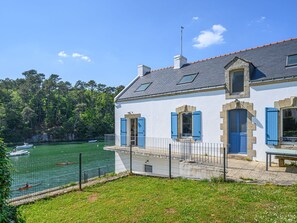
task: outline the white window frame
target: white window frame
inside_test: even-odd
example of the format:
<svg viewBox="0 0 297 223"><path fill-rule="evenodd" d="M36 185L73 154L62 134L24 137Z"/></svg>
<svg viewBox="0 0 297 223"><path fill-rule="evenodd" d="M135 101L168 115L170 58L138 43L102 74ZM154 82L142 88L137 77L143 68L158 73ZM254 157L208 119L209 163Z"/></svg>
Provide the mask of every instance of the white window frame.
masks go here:
<svg viewBox="0 0 297 223"><path fill-rule="evenodd" d="M292 56L297 56L297 54L290 54L292 55L287 55L286 62L286 66L288 67L293 66L297 66L297 63L291 64L288 63L289 57Z"/></svg>

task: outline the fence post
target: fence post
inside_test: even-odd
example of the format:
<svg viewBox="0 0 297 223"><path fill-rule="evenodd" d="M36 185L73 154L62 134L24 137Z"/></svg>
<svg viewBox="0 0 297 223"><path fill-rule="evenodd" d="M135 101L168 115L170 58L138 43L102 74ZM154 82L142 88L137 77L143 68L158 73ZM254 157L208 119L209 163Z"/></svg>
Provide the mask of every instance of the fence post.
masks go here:
<svg viewBox="0 0 297 223"><path fill-rule="evenodd" d="M169 144L169 179L173 178L172 177L171 168L171 144Z"/></svg>
<svg viewBox="0 0 297 223"><path fill-rule="evenodd" d="M101 168L99 166L98 171L98 176L100 179L101 175Z"/></svg>
<svg viewBox="0 0 297 223"><path fill-rule="evenodd" d="M224 177L223 175L224 179L224 182L226 182L226 150L224 146L223 151L223 165Z"/></svg>
<svg viewBox="0 0 297 223"><path fill-rule="evenodd" d="M79 156L79 190L82 190L82 153L80 153Z"/></svg>
<svg viewBox="0 0 297 223"><path fill-rule="evenodd" d="M130 144L130 174L132 174L132 144Z"/></svg>

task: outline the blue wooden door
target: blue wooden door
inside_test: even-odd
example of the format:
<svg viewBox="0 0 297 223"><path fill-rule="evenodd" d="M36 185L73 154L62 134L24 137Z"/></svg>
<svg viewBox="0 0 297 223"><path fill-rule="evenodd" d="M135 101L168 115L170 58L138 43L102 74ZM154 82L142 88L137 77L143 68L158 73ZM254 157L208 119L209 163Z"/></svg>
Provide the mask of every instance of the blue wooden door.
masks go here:
<svg viewBox="0 0 297 223"><path fill-rule="evenodd" d="M247 111L244 109L238 109L234 110L230 110L229 113L229 119L228 117L229 123L228 127L229 133L229 142L230 146L229 153L233 153L246 154L247 152Z"/></svg>

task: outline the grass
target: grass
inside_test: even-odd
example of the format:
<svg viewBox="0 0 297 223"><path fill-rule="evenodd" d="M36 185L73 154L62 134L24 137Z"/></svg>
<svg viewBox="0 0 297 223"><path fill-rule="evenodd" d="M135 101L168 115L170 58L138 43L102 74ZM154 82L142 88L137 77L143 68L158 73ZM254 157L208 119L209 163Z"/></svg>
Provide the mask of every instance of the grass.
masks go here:
<svg viewBox="0 0 297 223"><path fill-rule="evenodd" d="M199 181L180 179L174 179L172 180L148 177L130 176L115 181L87 188L82 192L77 191L54 198L39 201L33 204L25 205L19 208L20 211L28 223L57 222L155 222L297 222L297 185L288 187L269 185L252 185L241 183L228 183Z"/></svg>

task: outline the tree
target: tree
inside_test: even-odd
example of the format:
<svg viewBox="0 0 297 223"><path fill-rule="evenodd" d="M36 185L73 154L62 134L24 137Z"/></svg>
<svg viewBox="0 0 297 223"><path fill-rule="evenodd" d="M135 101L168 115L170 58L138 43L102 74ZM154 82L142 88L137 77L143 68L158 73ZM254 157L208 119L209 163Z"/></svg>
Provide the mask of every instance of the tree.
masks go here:
<svg viewBox="0 0 297 223"><path fill-rule="evenodd" d="M23 72L23 77L15 80L6 78L0 81L0 137L4 138L8 142L19 142L39 138L34 136L42 134L47 134L51 135L50 139L68 140L90 138L97 137L106 133L110 133L114 131L114 98L124 87L122 86L112 87L97 83L93 80L86 82L78 80L73 87L68 81L62 81L58 74L53 74L46 78L43 73L39 73L35 70L31 70Z"/></svg>
<svg viewBox="0 0 297 223"><path fill-rule="evenodd" d="M11 180L10 171L11 167L10 162L6 154L7 151L4 143L2 139L0 139L0 221L1 223L20 222L24 222L18 214L17 211L16 207L8 205L7 201L9 197L10 193Z"/></svg>
<svg viewBox="0 0 297 223"><path fill-rule="evenodd" d="M31 123L30 124L32 129L34 121L37 115L36 114L31 108L27 106L28 107L26 107L23 109L21 115L22 113L23 120L25 124Z"/></svg>

